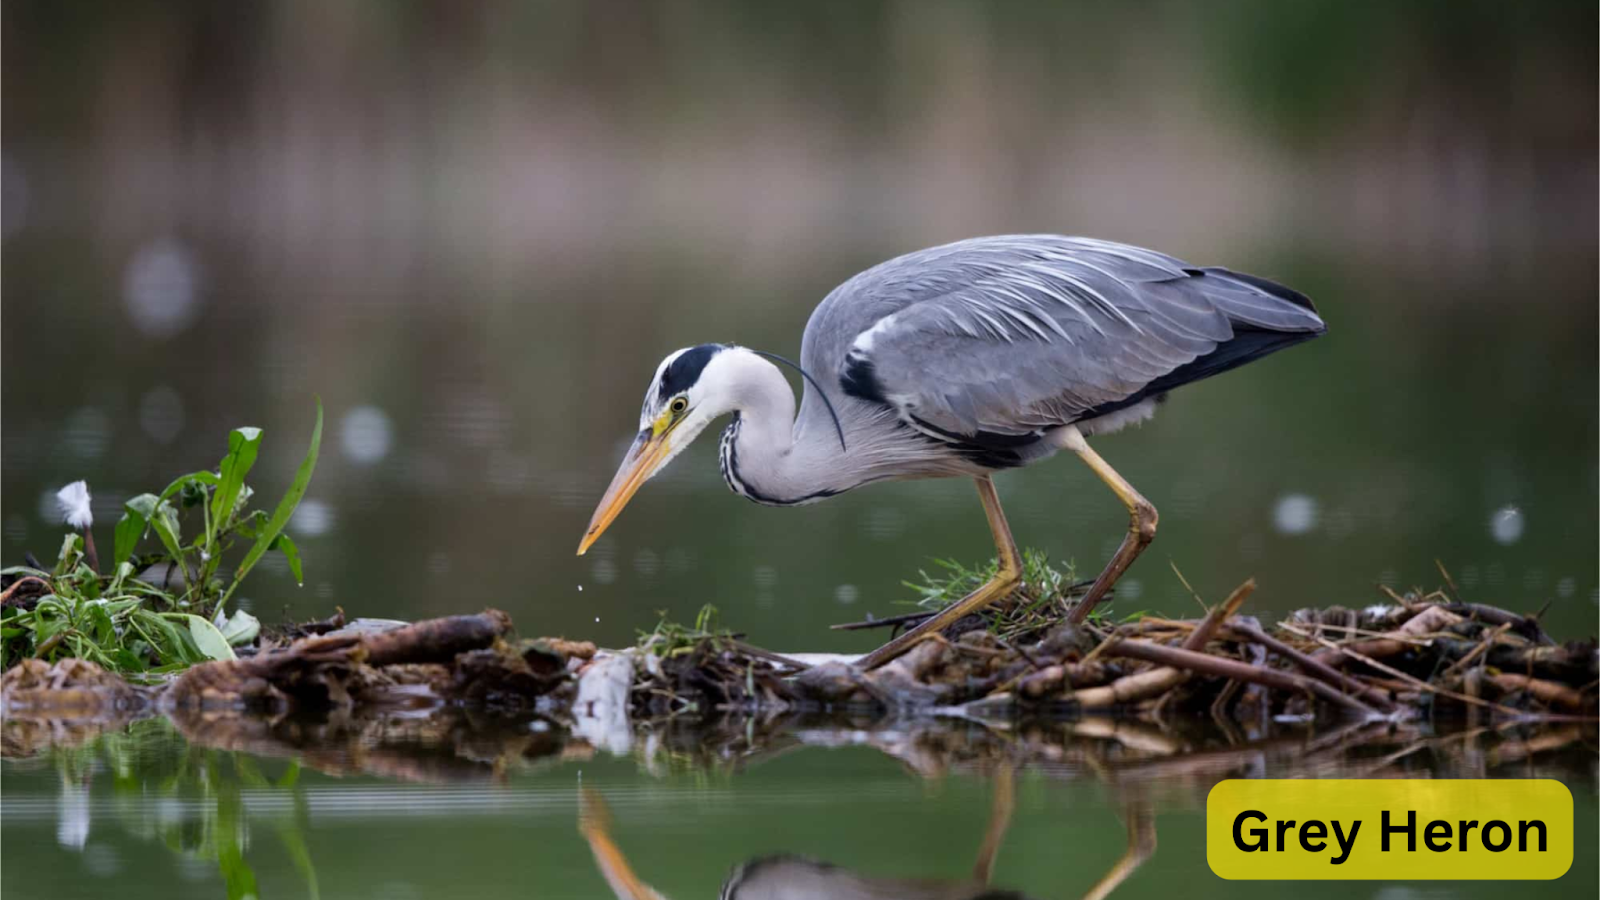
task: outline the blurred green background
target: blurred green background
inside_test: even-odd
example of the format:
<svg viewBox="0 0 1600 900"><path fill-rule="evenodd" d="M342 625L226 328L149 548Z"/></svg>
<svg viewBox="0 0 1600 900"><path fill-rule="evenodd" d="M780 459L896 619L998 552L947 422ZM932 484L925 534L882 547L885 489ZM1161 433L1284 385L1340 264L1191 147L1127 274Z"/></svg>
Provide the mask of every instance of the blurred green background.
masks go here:
<svg viewBox="0 0 1600 900"><path fill-rule="evenodd" d="M1117 610L1192 611L1173 565L1211 600L1254 575L1253 613L1381 600L1374 584L1437 586L1442 561L1469 598L1547 614L1556 635L1593 634L1597 613L1597 10L1593 1L845 2L7 2L0 6L0 313L0 556L8 565L61 546L51 494L77 477L91 481L102 548L124 499L216 462L234 425L267 429L257 487L273 499L289 484L320 394L329 412L321 468L291 528L307 561L303 590L272 557L243 588L263 620L349 613L406 618L501 606L523 630L628 642L662 610L686 620L707 600L755 642L788 650L865 649L879 636L825 631L828 623L900 611L904 579L942 555L972 560L991 552L976 497L963 481L879 485L800 510L763 509L725 490L709 436L645 489L587 558L572 551L636 421L639 397L662 355L685 344L730 340L794 357L813 304L853 272L904 251L979 234L1046 231L1111 238L1283 280L1319 301L1328 337L1176 394L1155 422L1097 445L1162 510L1161 536L1118 588ZM383 896L598 896L604 889L575 830L575 768L617 807L617 837L644 877L676 896L709 896L731 865L762 852L802 853L881 875L956 876L968 868L991 788L965 775L924 783L871 751L806 749L741 775L642 772L636 760L578 758L489 787L451 788L307 773L293 792L239 785L251 756L186 749L176 739L125 753L88 749L5 763L7 896L224 895L228 873L254 865L263 895ZM1112 792L1027 772L996 882L1052 897L1084 889L1123 849ZM1126 527L1122 508L1079 464L1065 458L999 479L1017 537L1094 574ZM1159 804L1160 849L1124 895L1281 896L1283 884L1228 884L1204 874L1200 801L1175 787ZM1574 780L1580 829L1575 870L1536 895L1594 896L1593 778ZM1383 899L1504 893L1488 884L1369 887ZM1349 894L1324 883L1295 889L1306 897ZM204 792L173 776L191 762Z"/></svg>
<svg viewBox="0 0 1600 900"><path fill-rule="evenodd" d="M709 600L755 642L790 650L867 648L878 636L826 632L827 623L897 612L904 579L938 555L975 559L991 552L976 498L966 482L881 485L796 511L755 507L724 489L708 438L647 487L587 558L572 551L635 423L639 397L661 356L683 344L729 340L793 356L812 305L854 271L904 251L977 234L1044 231L1112 238L1280 279L1315 297L1331 328L1327 338L1177 393L1156 421L1098 446L1162 510L1161 536L1120 587L1117 609L1192 610L1174 565L1209 599L1255 575L1254 612L1379 601L1374 584L1437 586L1443 561L1469 598L1547 614L1555 633L1593 632L1597 600L1596 5L1592 2L830 3L12 2L0 6L4 292L0 544L6 564L60 547L48 495L69 479L89 479L104 547L122 500L219 459L230 426L267 429L258 487L275 498L304 450L317 394L330 414L321 467L292 528L307 561L304 590L277 560L245 585L249 605L266 621L331 613L408 617L501 606L524 630L626 642L662 610L684 619ZM1125 528L1122 508L1080 465L1064 458L999 480L1017 537L1093 575Z"/></svg>

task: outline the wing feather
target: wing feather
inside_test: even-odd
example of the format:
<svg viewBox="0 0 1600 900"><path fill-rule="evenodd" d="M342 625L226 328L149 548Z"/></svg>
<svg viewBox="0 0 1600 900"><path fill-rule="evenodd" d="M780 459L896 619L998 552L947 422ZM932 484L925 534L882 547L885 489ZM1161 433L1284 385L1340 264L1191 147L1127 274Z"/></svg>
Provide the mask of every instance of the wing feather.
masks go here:
<svg viewBox="0 0 1600 900"><path fill-rule="evenodd" d="M1154 386L1169 390L1187 374L1204 377L1325 329L1309 299L1267 280L1219 268L1197 268L1155 251L1104 241L1043 235L980 238L910 254L869 269L837 288L818 308L806 330L805 365L834 373L850 395L895 407L902 417L951 435L1021 435L1083 419L1133 401ZM1282 332L1284 339L1237 341L1242 332ZM1233 341L1234 351L1218 353Z"/></svg>

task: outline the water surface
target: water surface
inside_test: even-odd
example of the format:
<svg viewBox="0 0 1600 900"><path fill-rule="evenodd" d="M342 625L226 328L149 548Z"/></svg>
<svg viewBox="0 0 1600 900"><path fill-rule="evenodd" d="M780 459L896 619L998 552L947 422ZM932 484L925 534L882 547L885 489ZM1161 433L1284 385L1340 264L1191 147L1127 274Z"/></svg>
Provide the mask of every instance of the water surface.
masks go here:
<svg viewBox="0 0 1600 900"><path fill-rule="evenodd" d="M1593 897L1596 890L1596 789L1592 730L1525 732L1270 728L1235 734L1110 720L1024 724L912 721L871 724L821 720L682 722L641 730L621 756L597 750L551 723L450 716L430 721L185 723L195 745L164 721L148 720L74 746L47 747L9 722L0 823L8 859L0 886L15 898L242 896L252 885L261 897L611 897L592 846L579 831L582 788L610 809L606 835L639 878L672 898L711 897L739 866L778 855L798 857L790 884L807 883L819 873L871 883L918 877L956 885L970 879L988 833L1001 834L990 884L1040 897L1080 897L1127 853L1131 825L1153 827L1155 849L1112 896L1169 897L1175 887L1200 897L1282 897L1282 883L1228 883L1205 874L1204 801L1210 786L1223 777L1540 777L1561 779L1574 794L1577 832L1573 867L1563 879L1517 889L1536 897ZM1506 886L1493 883L1305 884L1293 888L1305 897L1502 897Z"/></svg>

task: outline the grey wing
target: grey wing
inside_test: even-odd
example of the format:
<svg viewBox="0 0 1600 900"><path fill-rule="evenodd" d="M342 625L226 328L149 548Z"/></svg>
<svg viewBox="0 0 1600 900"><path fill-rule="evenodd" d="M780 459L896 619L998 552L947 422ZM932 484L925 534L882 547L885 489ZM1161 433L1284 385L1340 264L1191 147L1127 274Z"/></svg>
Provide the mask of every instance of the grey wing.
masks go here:
<svg viewBox="0 0 1600 900"><path fill-rule="evenodd" d="M1308 298L1272 282L1218 268L1197 268L1162 254L1113 242L1053 236L1019 236L975 239L911 254L862 273L836 290L819 308L807 330L809 363L838 374L844 394L894 407L906 421L947 436L1019 436L1104 414L1183 383L1208 376L1322 332L1325 328Z"/></svg>

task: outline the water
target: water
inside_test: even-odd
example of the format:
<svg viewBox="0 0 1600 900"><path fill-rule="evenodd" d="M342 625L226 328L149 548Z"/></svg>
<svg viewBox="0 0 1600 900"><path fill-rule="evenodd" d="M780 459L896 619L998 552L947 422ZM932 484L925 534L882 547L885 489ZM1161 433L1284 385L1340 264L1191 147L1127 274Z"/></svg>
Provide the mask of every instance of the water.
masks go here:
<svg viewBox="0 0 1600 900"><path fill-rule="evenodd" d="M236 596L266 623L348 614L412 619L498 606L529 636L557 634L627 645L662 612L686 622L708 601L752 642L782 651L866 651L878 636L827 625L904 611L905 581L940 556L978 562L992 552L974 490L961 481L877 485L799 510L758 508L725 490L710 433L643 490L586 558L572 552L635 424L640 395L661 356L683 345L728 340L796 357L809 311L840 280L890 255L979 234L1047 231L1103 236L1276 278L1316 299L1329 336L1176 393L1152 423L1095 444L1162 512L1158 539L1121 582L1112 612L1194 613L1187 581L1209 601L1255 576L1248 614L1383 601L1377 586L1435 588L1448 568L1466 599L1535 612L1558 638L1592 635L1600 608L1600 481L1594 4L1117 4L684 4L645 12L612 4L273 4L221 16L202 3L76 10L18 0L0 7L4 36L0 562L52 556L62 540L48 497L70 480L89 480L102 551L125 499L217 462L235 425L267 431L253 483L269 503L289 484L320 396L328 412L321 465L290 527L306 563L303 589L272 553ZM617 840L644 878L674 897L711 896L730 867L762 852L804 853L860 872L954 878L972 866L995 774L981 766L927 779L845 730L792 734L773 758L683 752L616 759L514 751L496 782L503 744L363 756L320 731L273 753L198 748L148 724L111 743L3 763L7 896L224 895L222 849L237 846L264 894L360 897L599 895L605 890L576 829L578 772L615 807ZM994 882L1050 897L1079 893L1122 852L1124 796L1097 779L1026 767ZM1017 539L1093 576L1127 527L1121 505L1071 458L997 479ZM1125 889L1275 897L1283 888L1200 878L1202 794L1185 778L1151 782L1161 848ZM1594 897L1593 751L1575 776L1581 859L1557 893ZM1488 896L1490 888L1360 885L1372 897ZM244 759L274 783L298 764L294 788L260 788L238 771ZM464 785L410 782L467 769Z"/></svg>
<svg viewBox="0 0 1600 900"><path fill-rule="evenodd" d="M1545 747L1529 755L1524 735L1350 728L1318 733L1289 728L1233 736L1116 722L993 724L908 721L874 725L833 721L674 723L639 732L624 756L600 752L549 723L450 716L354 723L190 723L187 733L209 746L190 743L163 721L145 721L79 745L36 751L10 721L0 826L9 862L0 878L5 896L19 898L240 896L251 884L261 897L608 897L603 858L578 827L585 788L610 812L604 836L639 878L671 897L712 897L738 866L777 855L799 858L765 874L798 886L822 878L876 881L883 896L925 896L883 880L934 879L953 887L971 878L987 834L1004 823L990 884L1042 897L1080 897L1118 861L1143 822L1151 823L1156 847L1113 896L1166 897L1176 883L1197 897L1281 897L1284 884L1226 882L1205 875L1204 803L1209 787L1223 777L1544 777L1561 779L1575 795L1575 863L1564 879L1535 886L1539 897L1593 897L1596 890L1596 786L1593 750L1577 732L1544 732ZM1354 886L1375 897L1503 897L1502 883ZM1349 896L1351 885L1307 883L1293 889L1307 897Z"/></svg>

